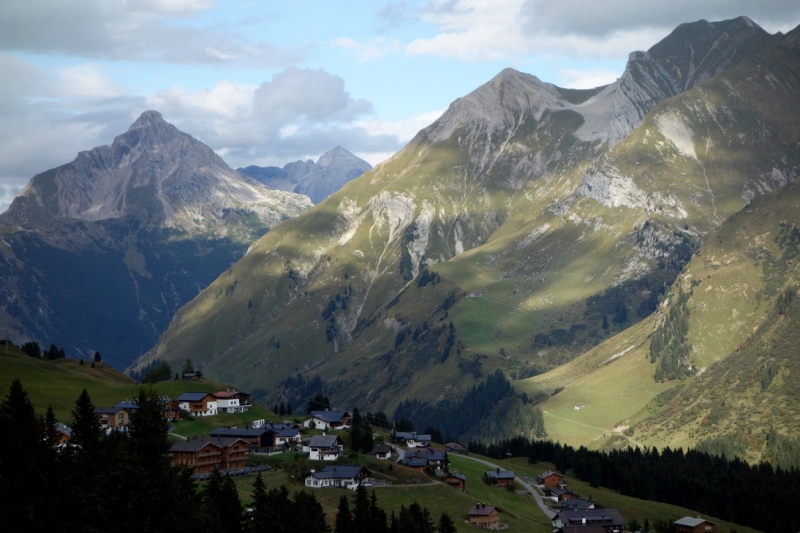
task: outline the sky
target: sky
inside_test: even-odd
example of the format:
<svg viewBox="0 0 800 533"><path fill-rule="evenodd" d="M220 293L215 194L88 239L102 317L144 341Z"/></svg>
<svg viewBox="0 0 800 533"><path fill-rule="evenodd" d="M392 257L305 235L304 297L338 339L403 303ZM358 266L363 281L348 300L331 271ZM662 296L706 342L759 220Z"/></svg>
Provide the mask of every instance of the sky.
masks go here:
<svg viewBox="0 0 800 533"><path fill-rule="evenodd" d="M650 48L679 24L704 19L712 21L747 15L769 32L788 31L800 23L800 2L793 0L677 0L649 2L638 0L370 0L5 0L0 3L0 213L35 174L72 161L80 151L111 143L115 136L125 132L144 110L156 109L169 122L212 147L231 167L281 165L301 159L315 159L339 144L374 165L389 157L444 111L453 100L469 93L509 66L563 87L588 88L611 83L623 73L629 52Z"/></svg>

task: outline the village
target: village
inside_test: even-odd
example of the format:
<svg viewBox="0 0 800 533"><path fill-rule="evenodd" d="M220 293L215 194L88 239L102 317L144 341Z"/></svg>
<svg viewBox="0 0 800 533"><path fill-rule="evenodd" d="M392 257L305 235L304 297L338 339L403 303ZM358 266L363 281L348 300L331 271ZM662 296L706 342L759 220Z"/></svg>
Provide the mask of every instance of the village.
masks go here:
<svg viewBox="0 0 800 533"><path fill-rule="evenodd" d="M251 465L252 459L290 453L307 460L310 467L303 473L302 486L311 490L390 487L394 482L378 475L362 464L347 462L355 454L346 450L344 435L353 428L354 414L347 410L313 410L299 418L268 422L263 419L253 420L244 427L222 426L211 429L207 435L186 437L170 433L174 439L170 452L172 464L188 467L198 481L209 478L214 471L230 476L242 476L270 469L262 464ZM570 489L563 473L548 469L535 476L521 475L492 462L469 456L468 448L458 442L434 443L430 434L393 430L384 435L378 435L371 449L353 450L376 461L403 467L418 475L403 481L413 485L443 484L468 495L468 484L481 483L500 491L513 491L530 496L531 505L536 505L551 520L553 533L620 533L634 530L617 509L606 507ZM214 392L185 392L175 398L161 397L167 423L177 423L182 419L203 418L209 420L218 415L246 413L253 405L250 394L230 389ZM463 510L462 521L475 529L500 530L509 528L503 518L504 508L491 501L480 501ZM106 432L125 431L131 415L138 407L135 402L123 400L111 407L95 407L94 411L100 425ZM707 519L686 516L672 523L672 529L678 533L715 533L717 524ZM453 456L474 460L486 467L480 479L473 479L451 467ZM71 433L69 426L59 422L60 445L68 446ZM188 381L194 378L189 374L183 378Z"/></svg>

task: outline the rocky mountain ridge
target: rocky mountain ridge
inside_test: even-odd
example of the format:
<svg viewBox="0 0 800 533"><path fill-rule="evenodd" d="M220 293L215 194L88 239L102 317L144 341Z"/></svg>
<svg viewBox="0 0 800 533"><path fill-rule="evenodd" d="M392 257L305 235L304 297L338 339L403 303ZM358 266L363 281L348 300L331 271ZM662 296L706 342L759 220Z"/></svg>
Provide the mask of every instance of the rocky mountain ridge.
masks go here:
<svg viewBox="0 0 800 533"><path fill-rule="evenodd" d="M662 295L706 238L753 197L796 176L800 158L787 114L798 112L798 60L787 36L769 35L742 18L718 23L697 22L685 25L643 54L634 54L620 82L587 92L559 88L510 69L458 101L396 155L347 185L309 213L291 220L255 243L245 257L177 313L162 339L136 366L160 359L179 361L191 353L208 374L224 373L269 401L293 397L319 386L341 405L366 405L389 412L405 399L435 402L457 399L497 368L520 379L552 369L653 314ZM529 409L516 402L507 412L525 413Z"/></svg>
<svg viewBox="0 0 800 533"><path fill-rule="evenodd" d="M283 220L299 214L311 207L308 197L270 189L232 170L207 146L164 121L159 112L147 111L110 145L82 152L70 163L35 176L0 218L0 275L7 282L0 287L0 317L14 341L63 345L71 356L104 353L106 361L123 368L162 332L174 312L240 257L252 241Z"/></svg>
<svg viewBox="0 0 800 533"><path fill-rule="evenodd" d="M236 170L272 188L302 194L309 196L315 205L337 191L347 182L359 176L372 168L370 164L354 155L342 147L338 146L323 154L315 163L311 160L288 163L283 168L250 166Z"/></svg>

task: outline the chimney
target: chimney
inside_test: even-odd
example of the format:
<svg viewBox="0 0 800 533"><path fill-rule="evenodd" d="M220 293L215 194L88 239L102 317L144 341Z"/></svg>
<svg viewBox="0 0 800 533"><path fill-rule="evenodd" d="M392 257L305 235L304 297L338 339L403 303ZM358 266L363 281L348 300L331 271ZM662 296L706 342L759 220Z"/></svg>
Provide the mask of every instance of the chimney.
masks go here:
<svg viewBox="0 0 800 533"><path fill-rule="evenodd" d="M499 475L501 469L499 468L501 467L497 467L497 470L496 470Z"/></svg>

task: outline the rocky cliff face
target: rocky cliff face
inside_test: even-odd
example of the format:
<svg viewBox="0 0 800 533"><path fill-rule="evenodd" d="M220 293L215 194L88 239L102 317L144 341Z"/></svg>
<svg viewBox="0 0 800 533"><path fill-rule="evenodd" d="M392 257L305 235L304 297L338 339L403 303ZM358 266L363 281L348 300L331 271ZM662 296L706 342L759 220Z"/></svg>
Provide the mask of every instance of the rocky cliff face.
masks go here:
<svg viewBox="0 0 800 533"><path fill-rule="evenodd" d="M341 147L337 146L320 157L315 164L312 160L291 162L282 168L276 167L264 167L252 166L236 169L240 172L255 179L271 188L303 194L309 196L315 205L337 191L347 182L359 176L372 168L370 164Z"/></svg>
<svg viewBox="0 0 800 533"><path fill-rule="evenodd" d="M7 282L0 288L1 316L18 340L63 345L72 356L97 351L107 354L105 360L123 368L161 333L172 314L243 254L252 241L280 222L312 207L307 197L268 188L232 170L207 146L164 121L159 113L149 110L111 144L80 153L73 162L35 176L0 218L0 273Z"/></svg>

